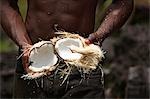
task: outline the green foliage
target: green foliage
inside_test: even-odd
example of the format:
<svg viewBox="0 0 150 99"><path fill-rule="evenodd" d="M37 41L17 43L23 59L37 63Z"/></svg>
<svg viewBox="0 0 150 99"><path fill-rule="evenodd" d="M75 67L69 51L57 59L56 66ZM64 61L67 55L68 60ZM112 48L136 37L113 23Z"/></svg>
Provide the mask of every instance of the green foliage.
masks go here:
<svg viewBox="0 0 150 99"><path fill-rule="evenodd" d="M24 20L25 20L27 9L27 0L19 0L18 3L19 9L22 16Z"/></svg>
<svg viewBox="0 0 150 99"><path fill-rule="evenodd" d="M0 53L4 52L8 52L15 51L16 50L16 46L8 39L0 39Z"/></svg>
<svg viewBox="0 0 150 99"><path fill-rule="evenodd" d="M95 29L96 31L98 27L99 27L103 17L103 15L105 12L107 7L111 4L112 0L107 0L103 3L105 4L100 4L102 3L98 4L98 5L96 13L95 25Z"/></svg>

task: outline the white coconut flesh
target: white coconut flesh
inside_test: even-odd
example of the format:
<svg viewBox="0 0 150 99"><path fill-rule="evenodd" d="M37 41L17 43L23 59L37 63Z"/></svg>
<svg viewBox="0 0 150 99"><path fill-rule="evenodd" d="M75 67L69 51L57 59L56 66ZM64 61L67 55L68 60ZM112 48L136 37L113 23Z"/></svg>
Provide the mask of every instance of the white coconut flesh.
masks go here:
<svg viewBox="0 0 150 99"><path fill-rule="evenodd" d="M33 71L34 72L40 72L44 70L47 70L55 67L52 67L57 63L58 59L56 55L54 53L54 48L50 41L42 41L38 43L37 43L34 45L33 46L31 49L30 55L29 56L29 60L30 64L29 69Z"/></svg>
<svg viewBox="0 0 150 99"><path fill-rule="evenodd" d="M70 48L72 46L78 47L79 48L83 48L83 45L80 39L68 38L63 38L65 39L61 39L56 42L55 48L60 57L65 60L71 61L80 59L82 56L82 54L73 52Z"/></svg>

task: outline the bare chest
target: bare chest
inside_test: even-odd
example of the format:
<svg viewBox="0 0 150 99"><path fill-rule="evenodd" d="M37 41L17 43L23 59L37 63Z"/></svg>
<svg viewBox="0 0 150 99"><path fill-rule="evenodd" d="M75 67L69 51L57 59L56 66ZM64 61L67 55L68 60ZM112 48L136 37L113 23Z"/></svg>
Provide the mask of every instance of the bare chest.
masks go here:
<svg viewBox="0 0 150 99"><path fill-rule="evenodd" d="M98 0L28 0L29 4L29 7L31 7L36 10L45 12L54 13L60 12L69 14L73 13L76 14L80 14L84 12L82 11L88 10L90 7L90 9L94 9L96 7L97 1Z"/></svg>

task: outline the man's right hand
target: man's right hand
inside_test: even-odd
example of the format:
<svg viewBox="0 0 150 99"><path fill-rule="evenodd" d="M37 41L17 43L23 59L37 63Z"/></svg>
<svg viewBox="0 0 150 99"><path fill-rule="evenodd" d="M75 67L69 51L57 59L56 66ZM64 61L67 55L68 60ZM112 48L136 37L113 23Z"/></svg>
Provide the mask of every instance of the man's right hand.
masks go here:
<svg viewBox="0 0 150 99"><path fill-rule="evenodd" d="M29 68L29 57L30 49L32 46L33 45L28 45L22 48L23 53L22 58L22 62L24 70L28 73L29 71L28 66Z"/></svg>

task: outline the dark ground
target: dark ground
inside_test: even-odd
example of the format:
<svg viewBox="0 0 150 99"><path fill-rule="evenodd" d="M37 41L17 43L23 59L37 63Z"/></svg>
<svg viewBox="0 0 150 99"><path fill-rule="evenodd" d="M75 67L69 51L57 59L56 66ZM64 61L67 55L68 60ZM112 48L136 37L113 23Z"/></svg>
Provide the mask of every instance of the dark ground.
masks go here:
<svg viewBox="0 0 150 99"><path fill-rule="evenodd" d="M105 63L103 67L105 72L105 79L106 97L109 98L118 98L116 99L125 98L148 98L149 90L148 90L150 83L150 72L149 52L150 44L149 37L150 39L149 24L149 13L150 9L149 8L141 7L137 7L129 23L125 26L118 32L113 33L111 37L106 40L103 44L103 49L107 52L106 55ZM0 92L1 98L11 98L12 96L13 84L13 74L15 70L15 68L17 53L15 50L14 52L4 53L0 53L0 68L1 66L0 73Z"/></svg>

